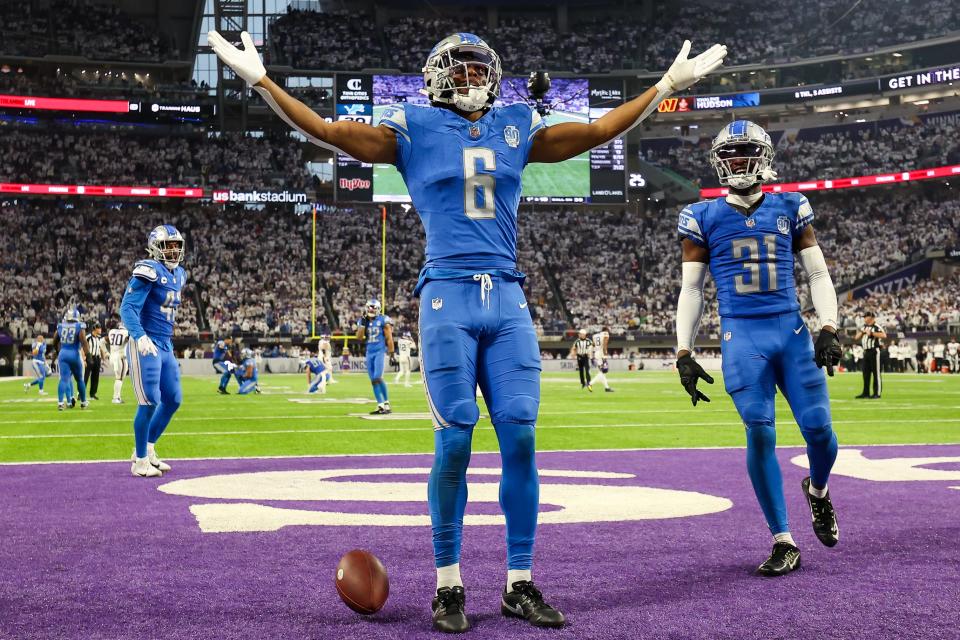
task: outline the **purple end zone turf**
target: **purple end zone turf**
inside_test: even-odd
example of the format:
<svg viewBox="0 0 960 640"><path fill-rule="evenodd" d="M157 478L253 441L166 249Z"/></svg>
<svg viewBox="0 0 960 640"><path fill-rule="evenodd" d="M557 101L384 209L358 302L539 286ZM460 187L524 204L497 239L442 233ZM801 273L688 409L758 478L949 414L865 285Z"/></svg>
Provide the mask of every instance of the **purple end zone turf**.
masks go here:
<svg viewBox="0 0 960 640"><path fill-rule="evenodd" d="M960 638L960 489L960 477L884 482L835 475L830 484L841 527L840 546L828 550L814 539L799 483L805 471L789 461L803 449L780 450L793 532L803 552L801 571L780 579L757 578L752 571L769 553L771 543L745 472L743 449L538 453L539 468L634 474L626 478L541 478L543 484L641 486L703 493L732 500L732 507L705 515L634 521L541 525L533 575L551 602L568 614L569 626L563 631L538 630L500 616L498 604L506 569L502 525L465 526L462 565L474 638L536 638ZM430 531L426 526L288 526L272 532L202 533L191 505L255 503L275 508L425 516L425 476L397 474L336 479L330 482L415 482L421 484L424 502L351 502L298 500L197 498L159 491L160 485L204 476L269 471L429 467L431 456L374 456L343 458L174 461L174 472L159 480L132 478L127 463L0 466L0 638L432 638L428 605L434 586ZM367 548L383 560L391 580L389 601L379 614L363 618L347 609L337 598L332 577L339 556L353 548ZM960 459L960 446L862 447L867 459L934 457ZM498 467L496 454L474 454L471 467ZM922 467L958 477L957 465L946 460ZM485 518L498 510L477 502L467 514ZM471 476L471 483L497 482L492 476Z"/></svg>

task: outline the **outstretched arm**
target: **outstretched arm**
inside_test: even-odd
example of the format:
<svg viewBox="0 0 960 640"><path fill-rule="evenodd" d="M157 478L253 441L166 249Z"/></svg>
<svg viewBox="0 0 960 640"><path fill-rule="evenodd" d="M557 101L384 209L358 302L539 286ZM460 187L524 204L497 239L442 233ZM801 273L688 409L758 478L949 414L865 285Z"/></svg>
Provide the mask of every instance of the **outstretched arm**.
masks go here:
<svg viewBox="0 0 960 640"><path fill-rule="evenodd" d="M640 96L618 107L592 123L563 123L544 128L536 134L529 156L529 162L539 162L548 163L564 161L596 147L601 146L626 133L648 117L663 99L675 92L686 89L721 65L727 52L726 46L717 44L694 58L687 58L691 45L688 39L683 45L676 59L667 72L656 84Z"/></svg>
<svg viewBox="0 0 960 640"><path fill-rule="evenodd" d="M394 163L396 151L396 134L386 127L374 127L364 123L349 121L327 122L307 106L290 95L266 76L266 72L251 38L247 32L242 32L241 37L244 46L242 50L228 42L217 31L209 31L208 42L221 61L230 67L252 87L283 120L316 145L347 154L363 162L378 163Z"/></svg>

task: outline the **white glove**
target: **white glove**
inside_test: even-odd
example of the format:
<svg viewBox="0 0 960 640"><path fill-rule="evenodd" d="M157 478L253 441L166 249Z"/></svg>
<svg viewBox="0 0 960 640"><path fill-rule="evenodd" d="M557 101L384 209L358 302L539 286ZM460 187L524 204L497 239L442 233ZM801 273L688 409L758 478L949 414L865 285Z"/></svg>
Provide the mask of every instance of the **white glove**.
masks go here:
<svg viewBox="0 0 960 640"><path fill-rule="evenodd" d="M155 345L149 336L143 335L137 339L136 345L139 353L144 356L158 356L158 351Z"/></svg>
<svg viewBox="0 0 960 640"><path fill-rule="evenodd" d="M685 40L678 55L673 63L656 86L659 92L669 94L687 89L702 78L721 66L728 50L725 45L716 44L706 51L691 59L687 59L691 48L691 41Z"/></svg>
<svg viewBox="0 0 960 640"><path fill-rule="evenodd" d="M778 178L778 173L769 166L761 171L760 176L762 182L772 182Z"/></svg>
<svg viewBox="0 0 960 640"><path fill-rule="evenodd" d="M224 64L228 66L239 76L251 85L255 85L266 76L266 71L250 35L245 31L241 33L241 40L245 49L242 50L229 43L216 31L208 31L208 44Z"/></svg>

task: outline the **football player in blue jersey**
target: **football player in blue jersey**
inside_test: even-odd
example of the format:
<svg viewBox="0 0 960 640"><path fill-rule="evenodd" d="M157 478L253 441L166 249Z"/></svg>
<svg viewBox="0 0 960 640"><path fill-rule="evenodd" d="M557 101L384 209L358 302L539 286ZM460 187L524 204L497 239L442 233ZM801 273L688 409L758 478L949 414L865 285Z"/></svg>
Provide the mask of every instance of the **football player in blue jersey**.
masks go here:
<svg viewBox="0 0 960 640"><path fill-rule="evenodd" d="M170 465L159 458L155 445L182 402L179 366L173 350L172 340L177 310L181 303L181 292L187 275L181 265L185 249L184 237L173 225L160 225L148 234L147 251L149 259L136 262L121 303L120 315L130 337L127 348L130 375L139 406L134 421L135 449L132 458L131 474L141 477L157 477L170 470Z"/></svg>
<svg viewBox="0 0 960 640"><path fill-rule="evenodd" d="M239 387L238 394L245 395L253 392L260 394L261 392L258 385L258 369L253 350L246 348L241 351L242 361L236 369L236 376Z"/></svg>
<svg viewBox="0 0 960 640"><path fill-rule="evenodd" d="M842 356L837 330L838 305L835 290L812 226L814 214L806 197L798 193L763 193L761 183L777 178L771 166L774 150L769 135L757 124L740 120L725 126L713 141L709 159L729 193L726 197L697 203L682 209L678 225L682 246L682 284L676 315L678 342L677 370L694 406L699 400L710 401L696 386L699 378L713 384L713 380L693 358L694 343L703 308L703 283L708 267L717 286L721 327L722 368L724 384L746 428L748 473L774 541L772 554L757 570L765 576L780 576L800 567L800 552L789 530L779 464L775 456L775 395L778 387L788 402L807 445L810 475L802 480L803 493L812 513L813 531L823 544L832 548L839 540L837 521L826 484L837 454L837 439L832 427L827 381L821 366L831 377ZM795 254L804 267L821 327L815 344L801 316L794 279Z"/></svg>
<svg viewBox="0 0 960 640"><path fill-rule="evenodd" d="M229 337L218 340L214 345L212 366L220 376L220 382L218 386L218 393L223 394L229 394L226 388L231 376L230 355L232 344L232 338Z"/></svg>
<svg viewBox="0 0 960 640"><path fill-rule="evenodd" d="M326 386L330 377L326 366L318 353L317 355L310 354L310 356L306 362L307 374L307 378L309 383L308 390L309 393L315 393L319 391L322 395L326 393Z"/></svg>
<svg viewBox="0 0 960 640"><path fill-rule="evenodd" d="M381 314L381 305L379 301L372 299L367 302L364 314L357 323L357 339L366 344L366 366L368 375L371 382L378 407L372 414L391 414L391 408L389 403L387 386L383 378L385 361L388 353L393 353L394 346L392 330L392 322L389 316Z"/></svg>
<svg viewBox="0 0 960 640"><path fill-rule="evenodd" d="M73 407L76 403L74 396L73 381L76 380L82 410L87 408L89 403L86 397L86 386L83 379L83 364L87 358L87 347L85 329L85 324L81 322L81 315L78 309L70 308L63 316L62 321L58 324L53 346L58 349L58 369L60 378L58 388L58 409L62 410L67 406Z"/></svg>
<svg viewBox="0 0 960 640"><path fill-rule="evenodd" d="M687 88L721 65L727 49L719 44L689 59L690 41L685 41L674 63L656 86L591 123L567 122L548 127L528 104L494 107L500 91L501 67L499 55L475 34L456 33L440 41L429 53L424 69L424 89L431 106L394 105L384 110L379 126L350 121L327 122L270 80L248 34L242 33L243 50L234 46L212 31L208 40L215 53L254 89L279 116L314 143L368 163L391 163L400 170L425 229L427 259L414 292L420 297L421 362L427 397L435 428L435 460L428 485L438 589L432 603L434 629L459 633L469 628L459 567L463 518L467 495L466 470L470 457L473 429L479 417L475 391L479 384L497 434L502 460L500 503L505 515L507 534L507 579L501 594L501 612L540 626L563 626L564 614L546 603L531 574L539 495L534 449L534 428L539 408L540 352L522 287L525 276L517 270L517 209L521 193L521 173L528 162L561 162L613 141L643 121L667 95Z"/></svg>
<svg viewBox="0 0 960 640"><path fill-rule="evenodd" d="M31 364L32 372L35 378L32 382L24 383L24 390L29 391L32 386L36 385L39 389L39 395L48 395L44 390L44 384L45 380L51 373L45 359L45 355L47 346L43 335L37 335L31 349Z"/></svg>

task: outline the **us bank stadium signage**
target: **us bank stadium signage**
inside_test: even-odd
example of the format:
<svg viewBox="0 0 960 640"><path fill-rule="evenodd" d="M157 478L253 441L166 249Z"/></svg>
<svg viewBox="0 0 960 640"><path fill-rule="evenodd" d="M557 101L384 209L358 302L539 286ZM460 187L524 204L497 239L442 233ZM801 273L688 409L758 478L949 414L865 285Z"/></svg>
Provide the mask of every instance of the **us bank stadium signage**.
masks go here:
<svg viewBox="0 0 960 640"><path fill-rule="evenodd" d="M266 191L258 191L238 192L231 190L213 190L211 195L213 202L224 203L243 203L256 204L279 203L302 204L307 203L307 193L299 192L284 191L280 192Z"/></svg>

